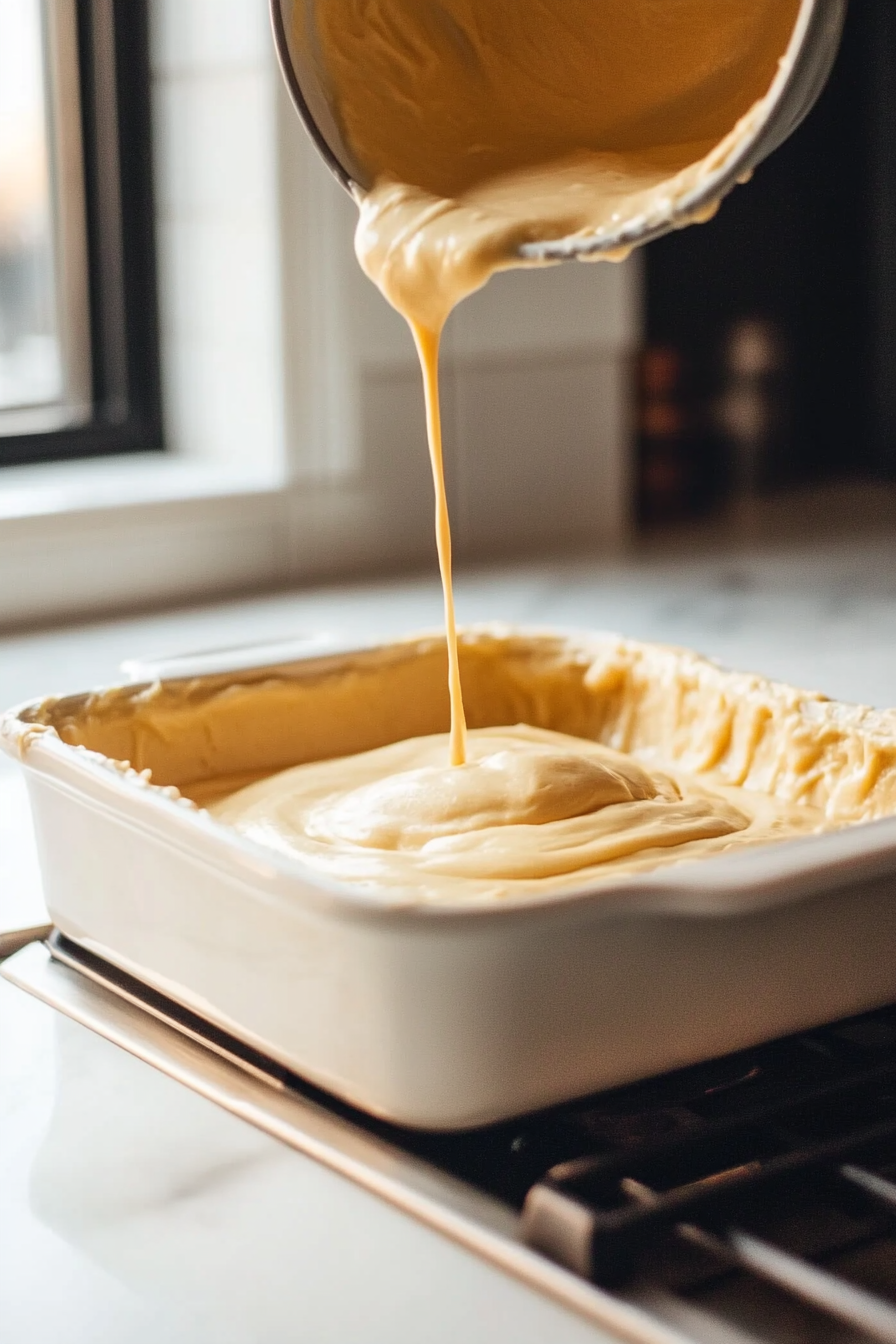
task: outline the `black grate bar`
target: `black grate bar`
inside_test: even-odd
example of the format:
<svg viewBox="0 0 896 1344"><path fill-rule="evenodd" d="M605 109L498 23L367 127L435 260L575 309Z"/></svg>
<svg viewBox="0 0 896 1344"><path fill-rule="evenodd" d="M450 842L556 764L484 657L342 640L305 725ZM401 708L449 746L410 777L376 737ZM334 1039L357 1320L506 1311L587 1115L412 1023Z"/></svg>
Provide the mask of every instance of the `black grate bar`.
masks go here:
<svg viewBox="0 0 896 1344"><path fill-rule="evenodd" d="M864 1168L851 1164L844 1164L840 1169L840 1175L847 1180L858 1186L866 1193L892 1211L896 1212L896 1183Z"/></svg>
<svg viewBox="0 0 896 1344"><path fill-rule="evenodd" d="M826 1313L862 1331L870 1338L885 1344L896 1344L896 1307L820 1267L741 1230L731 1228L721 1239L691 1225L681 1225L675 1231L701 1248L770 1282Z"/></svg>
<svg viewBox="0 0 896 1344"><path fill-rule="evenodd" d="M888 1344L896 1344L896 1308L880 1297L795 1254L736 1226L725 1226L713 1231L692 1222L679 1221L664 1229L728 1268L736 1267L771 1284L812 1307L860 1331L869 1338ZM642 1259L659 1240L657 1227L647 1224L635 1248L631 1236L604 1244L595 1241L596 1219L593 1209L545 1184L533 1192L526 1224L527 1240L543 1252L581 1273L608 1285L622 1280L631 1268L631 1258ZM839 1171L818 1170L821 1179L845 1178L875 1202L883 1201L889 1209L896 1207L896 1185L862 1168L849 1165ZM649 1216L662 1206L663 1196L631 1177L621 1182L622 1192L631 1202L632 1208ZM735 1184L742 1173L731 1174Z"/></svg>
<svg viewBox="0 0 896 1344"><path fill-rule="evenodd" d="M697 1122L693 1129L669 1138L661 1138L638 1145L638 1161L687 1161L689 1154L705 1151L708 1142L731 1145L744 1144L747 1149L755 1148L759 1132L775 1133L780 1147L800 1147L799 1126L794 1117L802 1111L836 1105L839 1099L854 1108L857 1094L870 1087L884 1088L888 1083L896 1086L896 1058L885 1062L850 1071L823 1084L797 1092L783 1100L779 1097L759 1107L744 1106L742 1112L719 1121ZM632 1151L617 1148L607 1153L587 1154L557 1163L546 1174L547 1179L560 1183L584 1180L622 1178L632 1163ZM856 1130L860 1127L854 1120L850 1128Z"/></svg>
<svg viewBox="0 0 896 1344"><path fill-rule="evenodd" d="M744 1204L757 1198L787 1200L810 1179L836 1183L841 1160L862 1157L870 1146L896 1140L896 1117L845 1137L731 1169L659 1193L638 1177L624 1177L613 1187L624 1202L611 1208L600 1208L599 1197L609 1192L603 1184L597 1192L580 1178L561 1183L548 1178L529 1191L523 1210L523 1233L526 1240L549 1255L552 1245L572 1248L563 1263L577 1269L587 1261L595 1281L609 1286L623 1281L648 1246L675 1224L710 1222L714 1227L737 1222L743 1215ZM548 1189L556 1196L549 1201L537 1196L536 1191ZM586 1236L590 1242L587 1252L581 1242ZM861 1184L853 1178L851 1187Z"/></svg>

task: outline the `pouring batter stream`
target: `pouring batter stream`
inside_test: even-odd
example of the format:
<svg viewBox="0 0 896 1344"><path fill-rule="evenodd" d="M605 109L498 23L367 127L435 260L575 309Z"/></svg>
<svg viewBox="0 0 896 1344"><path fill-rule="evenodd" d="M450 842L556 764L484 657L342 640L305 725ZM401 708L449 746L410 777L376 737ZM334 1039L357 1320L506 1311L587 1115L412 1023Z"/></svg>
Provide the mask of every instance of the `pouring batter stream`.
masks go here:
<svg viewBox="0 0 896 1344"><path fill-rule="evenodd" d="M653 771L594 743L523 726L466 732L452 588L450 531L444 477L438 383L439 337L452 308L499 270L544 263L526 253L526 244L576 235L598 238L622 219L663 217L735 151L762 107L793 31L800 0L574 0L482 4L474 0L315 0L316 46L344 138L371 188L358 194L357 258L364 270L411 326L421 365L436 505L436 534L444 597L451 717L449 738L421 738L341 761L305 765L245 790L216 809L219 816L266 843L295 852L336 875L369 882L557 882L613 864L639 867L710 848L819 825L819 818Z"/></svg>

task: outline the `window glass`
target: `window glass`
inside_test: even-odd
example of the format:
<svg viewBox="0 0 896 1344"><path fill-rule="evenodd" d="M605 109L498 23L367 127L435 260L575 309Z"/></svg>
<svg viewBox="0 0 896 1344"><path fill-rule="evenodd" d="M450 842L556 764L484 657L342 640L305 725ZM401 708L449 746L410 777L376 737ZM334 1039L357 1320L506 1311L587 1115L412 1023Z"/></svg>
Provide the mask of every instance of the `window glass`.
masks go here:
<svg viewBox="0 0 896 1344"><path fill-rule="evenodd" d="M0 410L43 405L60 400L63 384L56 297L50 154L41 0L0 0Z"/></svg>

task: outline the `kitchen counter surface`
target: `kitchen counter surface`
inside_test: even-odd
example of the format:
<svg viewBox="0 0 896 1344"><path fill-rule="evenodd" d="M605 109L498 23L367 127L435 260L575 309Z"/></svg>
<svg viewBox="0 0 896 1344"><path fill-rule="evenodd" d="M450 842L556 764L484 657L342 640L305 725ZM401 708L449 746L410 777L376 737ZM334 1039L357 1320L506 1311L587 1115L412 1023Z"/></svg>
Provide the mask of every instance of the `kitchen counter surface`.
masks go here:
<svg viewBox="0 0 896 1344"><path fill-rule="evenodd" d="M7 985L0 982L0 1314L4 1344L108 1344L313 1341L552 1341L563 1344L601 1338L598 1331L345 1181L248 1126ZM692 646L733 666L750 668L840 697L879 705L896 704L896 531L818 543L777 542L758 551L746 545L645 552L626 561L575 560L466 573L457 582L460 617L599 627ZM441 594L429 578L277 595L48 632L10 635L0 641L0 703L112 681L122 660L323 631L369 637L439 624ZM0 931L45 919L22 783L13 762L0 759Z"/></svg>

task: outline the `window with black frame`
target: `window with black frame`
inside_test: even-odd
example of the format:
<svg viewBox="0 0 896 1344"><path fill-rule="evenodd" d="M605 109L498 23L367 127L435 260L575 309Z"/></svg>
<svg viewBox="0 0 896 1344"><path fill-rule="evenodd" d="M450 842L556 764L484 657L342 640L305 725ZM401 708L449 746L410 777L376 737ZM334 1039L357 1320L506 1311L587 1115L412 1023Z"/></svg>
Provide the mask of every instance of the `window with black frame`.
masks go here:
<svg viewBox="0 0 896 1344"><path fill-rule="evenodd" d="M162 448L153 231L147 0L0 0L0 466Z"/></svg>

